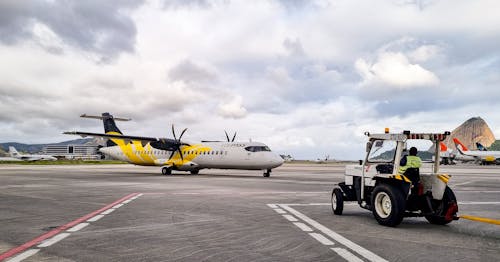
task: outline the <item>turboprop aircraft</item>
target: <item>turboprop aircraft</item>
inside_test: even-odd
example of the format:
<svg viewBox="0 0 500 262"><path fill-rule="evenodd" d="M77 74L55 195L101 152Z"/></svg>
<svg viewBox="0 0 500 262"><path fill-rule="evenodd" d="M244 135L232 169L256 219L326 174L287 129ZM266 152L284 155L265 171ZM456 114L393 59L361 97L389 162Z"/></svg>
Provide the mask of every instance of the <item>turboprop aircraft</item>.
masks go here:
<svg viewBox="0 0 500 262"><path fill-rule="evenodd" d="M469 150L459 139L455 138L453 138L454 143L456 147L460 154L471 157L475 158L477 162L484 164L495 163L500 163L500 151L489 151L473 150Z"/></svg>
<svg viewBox="0 0 500 262"><path fill-rule="evenodd" d="M58 159L50 155L29 154L21 154L17 151L15 147L11 146L9 146L9 153L12 158L14 158L25 161L32 161L45 160L49 160L53 161Z"/></svg>
<svg viewBox="0 0 500 262"><path fill-rule="evenodd" d="M66 134L95 137L107 139L106 147L98 149L104 154L136 165L153 166L161 166L163 175L170 175L173 170L188 171L192 174L198 174L201 169L229 169L252 170L264 170L263 177L269 177L272 169L282 165L283 159L272 151L265 144L257 142L234 142L236 132L232 140L226 135L228 141L204 141L196 143L181 140L187 129L183 130L177 138L173 124L172 127L173 139L123 135L116 125L114 121L130 121L126 118L116 118L108 113L102 113L102 116L91 116L84 114L80 117L103 120L105 134L75 131L63 133Z"/></svg>

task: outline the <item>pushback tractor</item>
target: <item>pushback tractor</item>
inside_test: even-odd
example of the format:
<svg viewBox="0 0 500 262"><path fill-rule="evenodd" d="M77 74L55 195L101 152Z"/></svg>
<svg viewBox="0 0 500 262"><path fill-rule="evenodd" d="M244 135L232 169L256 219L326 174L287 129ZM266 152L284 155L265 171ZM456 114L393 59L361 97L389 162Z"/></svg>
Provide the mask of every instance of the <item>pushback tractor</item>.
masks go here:
<svg viewBox="0 0 500 262"><path fill-rule="evenodd" d="M375 134L365 133L369 140L366 145L366 156L364 160L360 160L360 164L346 166L345 181L340 183L333 188L331 199L332 210L335 215L342 215L345 201L356 201L360 207L371 211L379 224L387 226L396 226L400 224L404 217L425 217L430 223L443 225L457 219L458 206L456 198L452 190L447 185L450 176L439 172L440 144L451 132L437 133L412 133L408 130L401 133L390 133L387 128L385 133ZM418 155L422 160L423 165L419 168L408 168L402 173L400 169L400 163L410 145L418 145L426 150L420 150Z"/></svg>

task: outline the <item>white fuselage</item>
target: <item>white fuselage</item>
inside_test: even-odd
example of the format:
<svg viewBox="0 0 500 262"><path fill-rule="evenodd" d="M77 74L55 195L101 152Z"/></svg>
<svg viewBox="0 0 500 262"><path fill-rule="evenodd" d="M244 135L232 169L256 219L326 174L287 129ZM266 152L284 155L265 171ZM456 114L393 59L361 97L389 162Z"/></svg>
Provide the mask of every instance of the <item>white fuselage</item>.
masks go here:
<svg viewBox="0 0 500 262"><path fill-rule="evenodd" d="M171 151L155 149L148 144L144 146L139 142L132 142L134 143L123 144L115 146L100 148L101 152L116 159L139 165L171 166L175 169L185 171L198 170L207 168L226 169L261 170L268 170L282 165L283 159L278 155L271 151L265 144L256 142L204 142L181 147L182 155L182 159L179 152L174 152L173 156Z"/></svg>

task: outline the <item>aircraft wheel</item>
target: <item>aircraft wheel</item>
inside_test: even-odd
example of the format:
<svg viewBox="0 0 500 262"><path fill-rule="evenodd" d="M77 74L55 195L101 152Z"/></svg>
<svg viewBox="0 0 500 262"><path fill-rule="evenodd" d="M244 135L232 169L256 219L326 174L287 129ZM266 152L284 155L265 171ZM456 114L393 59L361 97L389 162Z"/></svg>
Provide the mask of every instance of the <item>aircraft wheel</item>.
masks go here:
<svg viewBox="0 0 500 262"><path fill-rule="evenodd" d="M334 188L332 192L331 198L331 202L332 210L335 215L341 215L343 211L343 205L344 207L343 200L343 194L340 188Z"/></svg>
<svg viewBox="0 0 500 262"><path fill-rule="evenodd" d="M193 170L189 172L191 173L189 174L194 175L198 175L199 174L199 170Z"/></svg>
<svg viewBox="0 0 500 262"><path fill-rule="evenodd" d="M372 194L372 211L375 218L379 224L392 227L396 226L402 222L404 216L405 206L405 200L401 191L399 188L385 184L381 184L376 186Z"/></svg>
<svg viewBox="0 0 500 262"><path fill-rule="evenodd" d="M262 176L266 177L270 177L271 171L272 170L268 170L262 174L264 175Z"/></svg>
<svg viewBox="0 0 500 262"><path fill-rule="evenodd" d="M167 167L163 167L162 170L162 174L165 175L171 175L172 173L172 172L171 168Z"/></svg>

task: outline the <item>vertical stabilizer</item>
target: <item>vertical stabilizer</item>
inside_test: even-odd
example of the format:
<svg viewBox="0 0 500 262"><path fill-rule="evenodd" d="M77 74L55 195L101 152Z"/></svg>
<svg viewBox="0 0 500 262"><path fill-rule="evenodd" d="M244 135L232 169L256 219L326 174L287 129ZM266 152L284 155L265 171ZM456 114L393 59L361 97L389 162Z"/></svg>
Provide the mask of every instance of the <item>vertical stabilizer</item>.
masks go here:
<svg viewBox="0 0 500 262"><path fill-rule="evenodd" d="M95 116L83 114L79 117L86 118L100 119L103 121L104 129L104 130L106 134L110 133L115 134L122 134L122 133L115 123L115 119L117 121L129 121L132 119L126 118L121 118L115 117L109 113L105 112L100 116ZM108 140L106 144L108 146L114 146L117 144L110 140Z"/></svg>
<svg viewBox="0 0 500 262"><path fill-rule="evenodd" d="M19 154L17 150L16 151L15 147L11 146L9 146L9 153L11 157L15 157L19 156Z"/></svg>

